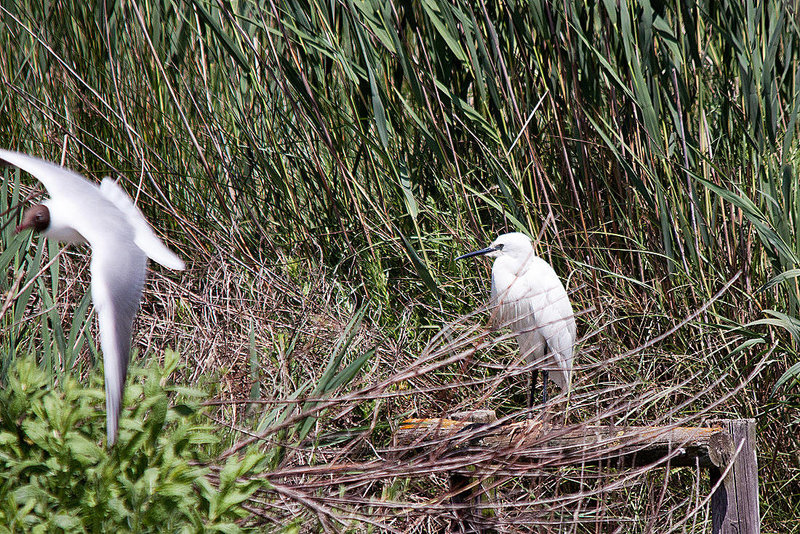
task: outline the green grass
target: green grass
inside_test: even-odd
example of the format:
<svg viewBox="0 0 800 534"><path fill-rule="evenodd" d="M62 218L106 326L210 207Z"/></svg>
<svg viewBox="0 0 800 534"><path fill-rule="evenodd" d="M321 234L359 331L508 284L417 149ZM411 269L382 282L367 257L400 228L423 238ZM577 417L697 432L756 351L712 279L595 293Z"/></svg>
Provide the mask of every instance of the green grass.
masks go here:
<svg viewBox="0 0 800 534"><path fill-rule="evenodd" d="M105 3L105 11L76 2L16 2L0 15L0 128L5 146L65 163L94 178L117 173L154 225L191 266L184 276L156 271L150 278L135 340L144 352L179 346L187 364L181 375L191 385L213 374L219 400L270 399L273 420L312 421L286 411L292 406L322 406L305 398L327 381L338 403L308 424L308 439L362 427L351 449L387 447L392 423L407 415L435 415L475 403L513 413L524 401L521 382L506 365L515 355L514 342L502 342L446 364L458 346L470 347L485 316L466 316L486 301L488 270L482 263L453 263L453 258L513 229L541 238L536 249L568 283L584 340L580 351L575 416L633 422L696 422L716 415L757 418L764 531L789 532L800 512L797 351L800 293L795 270L800 256L797 116L800 36L791 2L722 2L694 5L641 2L492 3L402 1L241 3L155 1ZM97 356L83 253L69 252L36 277L56 249L3 229L0 290L11 305L0 318L0 369L7 370L18 354L35 353L55 381L86 374ZM418 496L434 492L436 480L408 485L389 476L383 487L345 486L354 510L366 515L368 496L414 510ZM348 517L332 488L315 495L324 512L292 495L284 517ZM220 426L259 426L251 409L233 402L217 409ZM0 194L4 207L23 199L32 181L7 172ZM650 502L656 497L640 494L606 500L610 515L642 518L618 504ZM374 346L377 350L358 372L333 382L328 363L344 370ZM335 348L358 309L368 309L344 354ZM700 314L657 344L633 351L706 306ZM321 451L291 456L298 465L328 458ZM370 400L347 400L347 394L372 385ZM436 368L419 377L402 374L427 362ZM449 323L455 323L447 337L435 337ZM631 407L616 412L621 396ZM389 524L400 520L385 508Z"/></svg>

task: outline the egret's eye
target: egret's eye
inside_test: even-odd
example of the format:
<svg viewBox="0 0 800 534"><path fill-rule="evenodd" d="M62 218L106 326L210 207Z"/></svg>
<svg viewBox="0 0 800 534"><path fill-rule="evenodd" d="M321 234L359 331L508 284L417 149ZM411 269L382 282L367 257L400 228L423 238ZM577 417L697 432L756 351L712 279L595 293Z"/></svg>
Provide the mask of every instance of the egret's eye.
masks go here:
<svg viewBox="0 0 800 534"><path fill-rule="evenodd" d="M497 245L496 245L495 249L498 250L503 250L504 245L503 244L499 244Z"/></svg>

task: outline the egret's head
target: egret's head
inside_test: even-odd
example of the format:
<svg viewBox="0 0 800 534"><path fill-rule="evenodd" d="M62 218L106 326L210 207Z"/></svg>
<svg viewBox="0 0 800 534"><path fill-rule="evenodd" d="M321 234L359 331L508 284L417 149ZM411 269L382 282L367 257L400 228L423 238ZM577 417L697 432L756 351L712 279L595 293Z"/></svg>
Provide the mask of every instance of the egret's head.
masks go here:
<svg viewBox="0 0 800 534"><path fill-rule="evenodd" d="M526 261L533 253L533 249L531 241L525 234L518 232L514 232L500 235L489 247L472 252L461 256L455 259L461 259L481 255L485 255L489 257L497 257L506 256L517 259L520 261Z"/></svg>
<svg viewBox="0 0 800 534"><path fill-rule="evenodd" d="M48 207L43 204L38 204L27 208L23 213L22 223L16 227L16 232L31 228L38 232L42 232L46 230L50 224L50 215Z"/></svg>

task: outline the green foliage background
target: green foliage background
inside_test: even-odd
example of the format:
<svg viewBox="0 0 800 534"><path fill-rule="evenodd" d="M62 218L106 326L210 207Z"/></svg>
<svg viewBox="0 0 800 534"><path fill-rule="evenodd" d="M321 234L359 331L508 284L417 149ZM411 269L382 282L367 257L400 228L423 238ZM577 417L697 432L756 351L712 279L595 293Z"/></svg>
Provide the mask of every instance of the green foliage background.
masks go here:
<svg viewBox="0 0 800 534"><path fill-rule="evenodd" d="M0 7L0 125L3 146L61 161L87 174L120 173L139 194L139 204L156 227L197 266L219 256L244 273L266 263L297 281L319 267L336 284L351 310L367 301L374 304L370 319L386 338L417 352L443 322L469 312L484 301L486 270L451 261L458 254L485 244L501 232L520 229L542 239L537 249L568 282L588 345L583 364L591 365L644 343L708 303L725 283L741 272L730 290L651 354L612 372L611 380L691 385L680 392L686 396L719 379L732 388L755 372L755 379L719 409L730 416L759 418L762 510L767 527L782 532L800 512L800 448L797 351L800 202L797 113L800 108L800 30L796 22L797 2L470 2L437 0L229 2L179 0L35 3L20 0ZM36 291L45 304L58 293L29 268L15 287L20 264L40 265L43 244L26 261L17 251L28 245L6 228L3 236L16 252L1 256L3 293L24 288L3 321L2 347L8 355L46 345L60 318L21 323L30 292ZM61 335L63 355L77 345L80 323ZM89 302L76 303L84 319ZM7 180L2 195L16 191Z"/></svg>
<svg viewBox="0 0 800 534"><path fill-rule="evenodd" d="M264 455L252 450L243 458L229 460L219 472L219 484L211 484L205 449L219 441L212 426L186 416L197 412L200 393L161 384L178 365L178 354L167 351L168 369L152 364L147 372L134 372L144 378L140 386L137 379L127 391L127 398L145 397L133 406L122 432L123 441L111 451L96 443L103 430L103 391L102 372L93 373L90 387L82 386L71 376L58 388L53 388L46 372L30 357L21 358L12 365L0 397L2 412L0 466L4 481L0 488L0 528L4 532L106 532L110 530L136 532L239 532L236 521L246 514L239 505L263 485L257 482L238 479L265 462ZM170 408L170 397L181 404Z"/></svg>

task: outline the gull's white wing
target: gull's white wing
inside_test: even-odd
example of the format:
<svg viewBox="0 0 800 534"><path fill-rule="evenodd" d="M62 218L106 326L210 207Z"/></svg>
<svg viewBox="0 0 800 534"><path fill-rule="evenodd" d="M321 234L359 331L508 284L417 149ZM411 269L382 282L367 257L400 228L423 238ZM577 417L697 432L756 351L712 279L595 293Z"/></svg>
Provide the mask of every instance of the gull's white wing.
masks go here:
<svg viewBox="0 0 800 534"><path fill-rule="evenodd" d="M115 444L118 432L118 422L130 354L132 323L138 309L146 274L147 255L135 244L135 230L121 211L98 191L98 195L87 202L80 198L71 198L70 202L79 212L71 214L70 219L74 227L88 242L91 248L91 281L92 299L97 313L104 366L105 380L108 446Z"/></svg>
<svg viewBox="0 0 800 534"><path fill-rule="evenodd" d="M133 231L120 240L113 242L92 243L91 276L92 296L99 322L101 344L103 352L105 379L108 445L113 445L117 438L119 416L129 361L132 325L139 306L146 273L146 255L133 241Z"/></svg>
<svg viewBox="0 0 800 534"><path fill-rule="evenodd" d="M135 232L135 243L145 252L148 257L162 265L177 270L182 270L185 266L183 261L167 247L157 236L141 212L134 204L132 200L116 182L109 178L103 178L100 187L100 192L118 208L124 213Z"/></svg>
<svg viewBox="0 0 800 534"><path fill-rule="evenodd" d="M33 175L45 186L51 197L64 198L81 198L90 203L93 198L101 196L98 186L77 173L44 160L16 152L5 150L0 150L0 159Z"/></svg>
<svg viewBox="0 0 800 534"><path fill-rule="evenodd" d="M81 214L71 216L75 228L91 245L91 281L92 299L97 313L103 356L105 379L108 446L115 444L118 432L118 422L130 354L132 324L139 306L146 274L147 255L135 242L136 231L120 209L101 194L90 204L84 205Z"/></svg>

